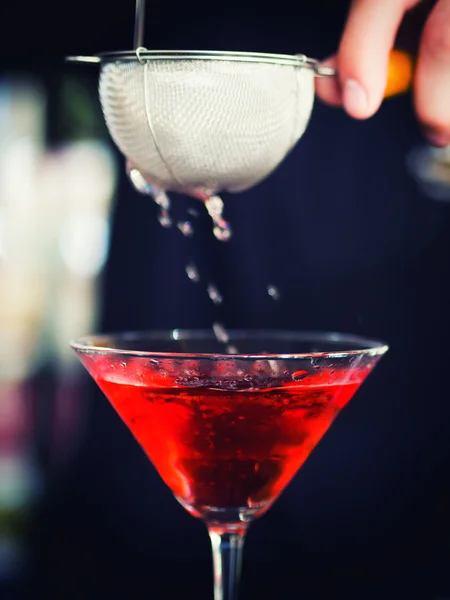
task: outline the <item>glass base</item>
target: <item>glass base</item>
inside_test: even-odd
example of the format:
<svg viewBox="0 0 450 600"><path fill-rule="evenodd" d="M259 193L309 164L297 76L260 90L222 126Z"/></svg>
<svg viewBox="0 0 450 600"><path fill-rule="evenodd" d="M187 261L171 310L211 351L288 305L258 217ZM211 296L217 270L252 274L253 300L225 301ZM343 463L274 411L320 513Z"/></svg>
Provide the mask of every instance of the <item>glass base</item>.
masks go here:
<svg viewBox="0 0 450 600"><path fill-rule="evenodd" d="M242 524L247 524L264 514L270 507L272 503L255 504L251 507L218 508L206 505L191 505L185 502L181 499L177 497L178 502L192 515L203 520L210 525L226 525L228 531L234 530L238 531L242 529Z"/></svg>

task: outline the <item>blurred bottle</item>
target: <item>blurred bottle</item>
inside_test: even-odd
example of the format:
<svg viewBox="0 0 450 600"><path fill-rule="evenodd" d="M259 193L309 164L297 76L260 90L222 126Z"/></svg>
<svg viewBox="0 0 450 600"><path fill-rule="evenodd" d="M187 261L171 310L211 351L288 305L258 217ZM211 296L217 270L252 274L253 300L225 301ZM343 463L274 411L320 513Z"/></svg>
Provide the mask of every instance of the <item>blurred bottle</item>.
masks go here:
<svg viewBox="0 0 450 600"><path fill-rule="evenodd" d="M31 527L34 507L54 475L65 465L79 442L83 426L84 406L77 362L69 347L70 339L95 329L97 322L100 277L108 255L110 214L116 186L116 167L112 148L93 123L92 108L97 102L97 91L79 82L69 82L70 91L78 93L77 115L69 115L70 127L67 137L55 148L46 148L48 95L43 85L32 76L0 81L0 465L0 583L16 578L26 562L28 532ZM61 100L58 115L65 114L67 85L63 80L59 86Z"/></svg>

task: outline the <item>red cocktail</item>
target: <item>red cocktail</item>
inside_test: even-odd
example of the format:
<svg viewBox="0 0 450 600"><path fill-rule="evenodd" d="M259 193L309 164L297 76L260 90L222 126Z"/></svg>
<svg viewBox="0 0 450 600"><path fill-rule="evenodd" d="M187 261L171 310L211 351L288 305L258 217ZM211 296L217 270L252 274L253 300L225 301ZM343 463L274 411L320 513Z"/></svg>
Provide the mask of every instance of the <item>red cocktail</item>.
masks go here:
<svg viewBox="0 0 450 600"><path fill-rule="evenodd" d="M263 333L231 333L233 344L245 352L237 355L219 354L212 332L175 332L164 335L98 336L73 344L83 363L130 430L175 496L190 513L206 521L216 555L216 600L232 598L235 582L231 575L238 567L243 539L248 523L269 508L323 436L338 413L347 403L387 349L385 345L353 337L327 334ZM278 353L256 353L258 348L277 349ZM227 565L231 579L222 572Z"/></svg>

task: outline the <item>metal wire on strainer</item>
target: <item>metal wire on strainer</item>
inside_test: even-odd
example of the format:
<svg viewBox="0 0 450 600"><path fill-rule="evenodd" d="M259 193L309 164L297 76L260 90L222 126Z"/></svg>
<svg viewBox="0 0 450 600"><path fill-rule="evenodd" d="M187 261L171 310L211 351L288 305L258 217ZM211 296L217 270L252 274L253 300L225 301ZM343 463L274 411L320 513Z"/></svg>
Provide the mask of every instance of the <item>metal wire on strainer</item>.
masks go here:
<svg viewBox="0 0 450 600"><path fill-rule="evenodd" d="M149 51L142 47L144 6L143 0L137 0L134 51L107 53L92 57L74 57L69 60L80 62L96 62L101 64L99 92L106 123L113 140L132 166L152 185L165 190L173 190L204 198L223 190L240 191L252 187L270 174L283 160L304 133L310 117L314 100L314 77L335 75L333 69L321 69L318 62L300 54L296 56L254 53L191 51Z"/></svg>

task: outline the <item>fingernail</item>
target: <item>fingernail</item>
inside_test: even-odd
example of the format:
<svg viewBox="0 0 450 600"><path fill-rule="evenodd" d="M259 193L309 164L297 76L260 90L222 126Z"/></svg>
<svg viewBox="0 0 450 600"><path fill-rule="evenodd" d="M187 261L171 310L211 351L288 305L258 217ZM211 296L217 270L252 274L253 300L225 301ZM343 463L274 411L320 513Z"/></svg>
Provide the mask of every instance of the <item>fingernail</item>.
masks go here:
<svg viewBox="0 0 450 600"><path fill-rule="evenodd" d="M364 89L358 81L350 79L345 82L343 88L343 101L344 107L349 114L354 117L364 118L367 114L368 108L368 101L366 93Z"/></svg>
<svg viewBox="0 0 450 600"><path fill-rule="evenodd" d="M428 128L424 128L424 134L428 141L432 146L439 147L445 147L450 145L450 135L447 133L443 133L439 131L432 129Z"/></svg>

